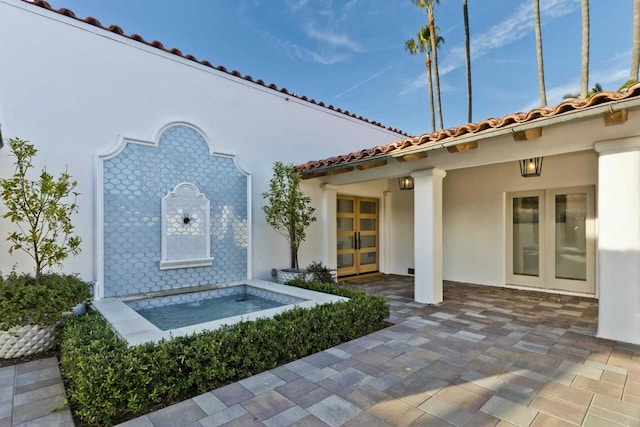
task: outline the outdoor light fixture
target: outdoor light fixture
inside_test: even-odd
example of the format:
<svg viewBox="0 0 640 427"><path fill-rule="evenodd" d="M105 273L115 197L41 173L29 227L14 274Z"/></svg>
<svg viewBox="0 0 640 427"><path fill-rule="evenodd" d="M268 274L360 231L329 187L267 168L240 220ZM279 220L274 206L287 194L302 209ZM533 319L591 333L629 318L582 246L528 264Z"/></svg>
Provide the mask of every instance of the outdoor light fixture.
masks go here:
<svg viewBox="0 0 640 427"><path fill-rule="evenodd" d="M534 158L524 159L519 161L521 176L526 178L531 177L539 177L541 174L542 165L543 161L543 157L536 157Z"/></svg>
<svg viewBox="0 0 640 427"><path fill-rule="evenodd" d="M413 190L414 186L414 181L412 177L411 176L407 176L405 177L399 177L398 180L400 190Z"/></svg>
<svg viewBox="0 0 640 427"><path fill-rule="evenodd" d="M1 125L0 123L0 148L2 148L4 144L2 136Z"/></svg>

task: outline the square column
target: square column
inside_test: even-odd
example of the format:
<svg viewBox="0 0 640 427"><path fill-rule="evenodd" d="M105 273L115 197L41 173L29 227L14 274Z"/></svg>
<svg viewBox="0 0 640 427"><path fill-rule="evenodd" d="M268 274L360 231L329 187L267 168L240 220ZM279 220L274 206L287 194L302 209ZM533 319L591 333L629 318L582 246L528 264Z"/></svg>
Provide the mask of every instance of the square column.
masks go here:
<svg viewBox="0 0 640 427"><path fill-rule="evenodd" d="M597 142L594 149L599 153L598 174L598 279L599 292L598 337L638 344L640 344L640 136Z"/></svg>
<svg viewBox="0 0 640 427"><path fill-rule="evenodd" d="M322 260L328 268L332 269L337 268L337 225L336 221L337 203L337 188L326 183L321 185L322 192L320 221L322 232Z"/></svg>
<svg viewBox="0 0 640 427"><path fill-rule="evenodd" d="M442 200L442 185L446 172L440 169L435 168L426 170L416 171L411 174L414 179L414 252L415 262L414 297L415 301L421 303L436 304L443 301L443 285L442 281L443 261Z"/></svg>

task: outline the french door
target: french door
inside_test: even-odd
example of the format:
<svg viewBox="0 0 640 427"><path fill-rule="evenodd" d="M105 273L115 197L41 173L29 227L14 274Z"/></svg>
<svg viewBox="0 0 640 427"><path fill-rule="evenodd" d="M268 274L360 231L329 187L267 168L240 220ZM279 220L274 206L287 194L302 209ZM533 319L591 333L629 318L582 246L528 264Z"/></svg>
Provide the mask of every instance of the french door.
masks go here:
<svg viewBox="0 0 640 427"><path fill-rule="evenodd" d="M379 224L379 206L378 199L352 196L337 195L337 263L339 276L345 276L378 271L378 256L379 238L378 234Z"/></svg>
<svg viewBox="0 0 640 427"><path fill-rule="evenodd" d="M511 193L507 193L507 280L508 284L579 293L595 294L595 192L593 186Z"/></svg>

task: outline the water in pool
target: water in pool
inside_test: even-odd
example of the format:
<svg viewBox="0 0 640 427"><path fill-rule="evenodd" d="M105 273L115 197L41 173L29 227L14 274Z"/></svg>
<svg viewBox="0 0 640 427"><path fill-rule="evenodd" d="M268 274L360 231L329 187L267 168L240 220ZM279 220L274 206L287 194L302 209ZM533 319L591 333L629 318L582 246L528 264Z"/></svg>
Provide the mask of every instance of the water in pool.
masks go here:
<svg viewBox="0 0 640 427"><path fill-rule="evenodd" d="M137 312L161 330L168 330L215 320L282 306L287 304L259 297L245 292L239 294L222 297L217 297L176 304L140 309L136 309Z"/></svg>

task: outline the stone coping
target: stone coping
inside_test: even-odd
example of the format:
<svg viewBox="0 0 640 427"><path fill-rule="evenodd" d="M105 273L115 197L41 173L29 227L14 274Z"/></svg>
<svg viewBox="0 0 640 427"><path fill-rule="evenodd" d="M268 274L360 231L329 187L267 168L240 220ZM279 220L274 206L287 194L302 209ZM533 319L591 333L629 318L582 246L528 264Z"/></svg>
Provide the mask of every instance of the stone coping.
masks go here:
<svg viewBox="0 0 640 427"><path fill-rule="evenodd" d="M173 290L126 297L127 298L104 298L93 302L93 307L100 312L111 325L118 335L127 341L129 345L138 345L149 342L158 342L163 339L172 339L173 337L189 335L207 330L215 330L224 325L232 325L241 321L252 321L260 318L271 317L294 307L311 308L317 305L332 302L346 301L349 299L343 297L275 283L257 279L249 279L223 284L180 289L178 293ZM206 322L165 331L161 330L128 306L126 302L138 299L197 292L222 288L245 285L267 291L274 292L298 298L304 301L278 307Z"/></svg>

